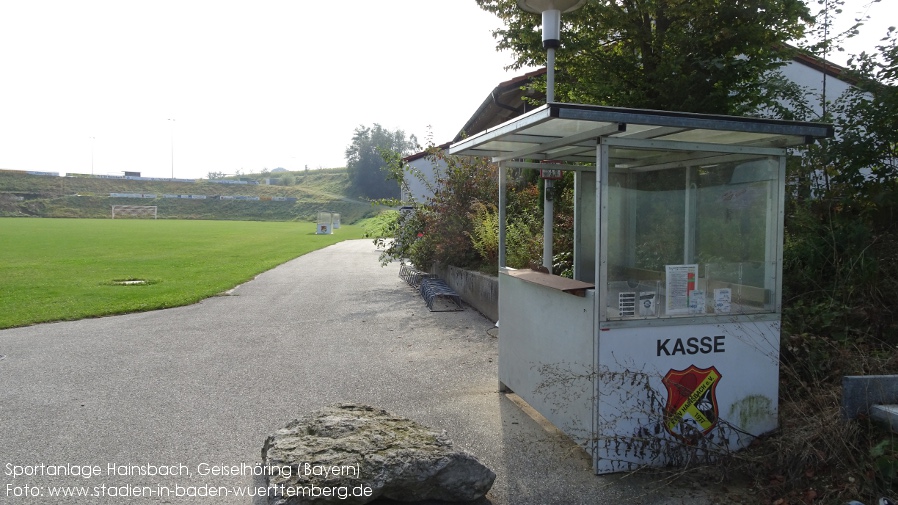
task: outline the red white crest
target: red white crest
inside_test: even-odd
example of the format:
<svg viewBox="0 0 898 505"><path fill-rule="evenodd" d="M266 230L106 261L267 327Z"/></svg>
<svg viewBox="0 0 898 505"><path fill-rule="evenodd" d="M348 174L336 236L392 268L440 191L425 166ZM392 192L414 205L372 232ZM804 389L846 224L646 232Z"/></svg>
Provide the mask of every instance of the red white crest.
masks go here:
<svg viewBox="0 0 898 505"><path fill-rule="evenodd" d="M718 423L718 404L716 396L716 388L721 376L714 366L703 369L690 365L686 370L670 370L662 380L668 394L665 410L664 422L666 430L674 436L688 442L699 436L703 436L711 431Z"/></svg>

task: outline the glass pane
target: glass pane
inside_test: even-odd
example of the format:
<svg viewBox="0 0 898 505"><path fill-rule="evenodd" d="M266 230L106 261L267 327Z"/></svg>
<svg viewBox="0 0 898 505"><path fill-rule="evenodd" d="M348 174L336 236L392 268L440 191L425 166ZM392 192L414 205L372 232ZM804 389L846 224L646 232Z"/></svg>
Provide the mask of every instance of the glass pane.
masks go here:
<svg viewBox="0 0 898 505"><path fill-rule="evenodd" d="M653 152L650 156L641 155L652 163L633 164L615 163L610 167L607 211L608 319L627 319L773 312L776 265L776 181L777 159L715 153L697 153L691 157L678 153Z"/></svg>

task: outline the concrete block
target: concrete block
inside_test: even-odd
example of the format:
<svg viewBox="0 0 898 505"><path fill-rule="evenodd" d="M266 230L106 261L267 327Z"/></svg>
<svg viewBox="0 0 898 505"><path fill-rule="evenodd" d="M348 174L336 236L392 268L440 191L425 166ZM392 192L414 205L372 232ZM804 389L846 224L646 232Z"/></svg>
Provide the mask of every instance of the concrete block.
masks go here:
<svg viewBox="0 0 898 505"><path fill-rule="evenodd" d="M871 409L871 418L877 421L881 422L889 427L891 431L898 432L898 405L874 405Z"/></svg>
<svg viewBox="0 0 898 505"><path fill-rule="evenodd" d="M842 383L843 389L841 410L843 419L854 419L860 416L870 416L872 406L880 405L898 404L898 375L874 375L872 376L845 376Z"/></svg>

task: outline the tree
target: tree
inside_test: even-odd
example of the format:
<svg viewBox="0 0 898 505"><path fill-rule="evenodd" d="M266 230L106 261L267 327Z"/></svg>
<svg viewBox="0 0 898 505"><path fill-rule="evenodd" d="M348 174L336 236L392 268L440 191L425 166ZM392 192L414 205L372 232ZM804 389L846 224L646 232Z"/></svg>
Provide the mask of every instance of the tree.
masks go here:
<svg viewBox="0 0 898 505"><path fill-rule="evenodd" d="M898 183L898 34L893 27L877 48L879 55L863 53L850 62L858 77L857 86L849 91L834 104L834 111L841 119L836 125L839 142L833 145L832 159L841 167L835 178L836 182L850 185L870 197L886 192L893 193Z"/></svg>
<svg viewBox="0 0 898 505"><path fill-rule="evenodd" d="M799 332L834 335L841 338L870 331L880 338L898 339L898 307L895 302L898 297L898 226L894 217L898 211L898 39L894 30L890 30L874 53L863 53L849 60L850 74L856 84L828 106L826 119L834 122L836 136L809 147L804 156L793 162L789 186L784 259L787 274L784 278L785 325Z"/></svg>
<svg viewBox="0 0 898 505"><path fill-rule="evenodd" d="M347 169L352 190L358 195L374 199L387 198L394 198L399 196L399 187L395 180L389 179L385 168L387 164L382 153L396 152L405 155L411 154L417 148L417 141L413 134L407 139L403 130L388 131L379 124L375 124L371 127L359 126L355 130L351 144L346 149Z"/></svg>
<svg viewBox="0 0 898 505"><path fill-rule="evenodd" d="M749 0L731 1L709 0L590 0L579 10L563 15L562 47L556 54L556 100L614 106L739 115L766 110L780 113L784 111L777 98L783 94L775 88L786 85L786 80L776 79L776 70L789 56L787 41L801 38L806 24L813 20L803 0ZM540 15L519 10L515 0L476 0L480 7L497 15L507 26L494 32L500 50L511 50L516 58L513 68L545 65L545 52L541 45Z"/></svg>

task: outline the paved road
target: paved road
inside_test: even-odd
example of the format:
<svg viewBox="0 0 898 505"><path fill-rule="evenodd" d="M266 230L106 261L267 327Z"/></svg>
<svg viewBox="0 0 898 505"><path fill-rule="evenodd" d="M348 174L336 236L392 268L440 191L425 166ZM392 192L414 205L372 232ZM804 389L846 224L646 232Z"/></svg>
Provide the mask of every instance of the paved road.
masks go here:
<svg viewBox="0 0 898 505"><path fill-rule="evenodd" d="M213 465L257 464L264 437L300 414L337 402L361 402L376 405L447 432L454 441L480 457L499 476L483 505L673 503L670 490L649 491L645 480L592 476L589 459L564 437L540 425L508 397L497 392L497 340L487 333L493 324L469 307L463 312L429 313L420 297L399 279L397 264L381 268L371 241L349 241L301 257L265 273L227 294L182 308L0 331L0 503L173 503L258 504L264 501L245 497L183 498L174 495L225 486L244 489L264 481L251 475L198 475ZM133 494L129 497L49 498L51 486L80 486L94 495ZM69 476L50 475L49 465L66 465ZM183 473L185 466L190 475L141 476L138 472ZM45 475L10 476L16 469ZM41 497L15 496L33 492L38 485ZM132 496L138 492L155 494L152 498Z"/></svg>

